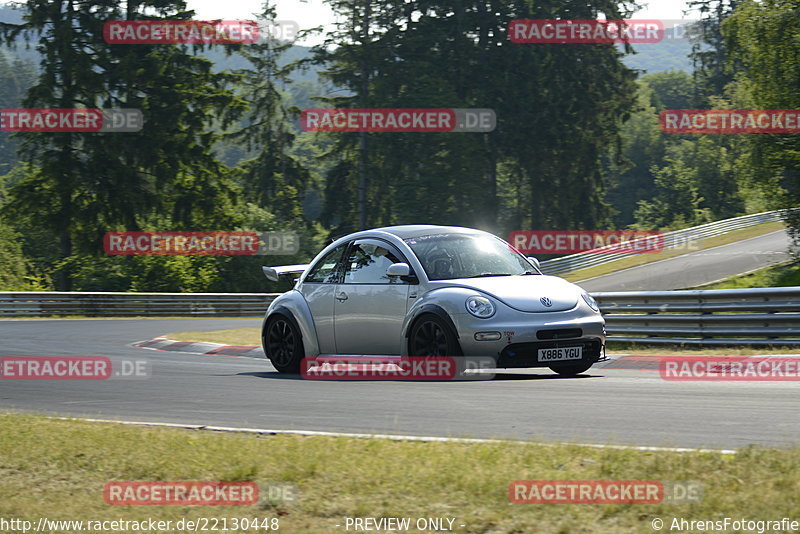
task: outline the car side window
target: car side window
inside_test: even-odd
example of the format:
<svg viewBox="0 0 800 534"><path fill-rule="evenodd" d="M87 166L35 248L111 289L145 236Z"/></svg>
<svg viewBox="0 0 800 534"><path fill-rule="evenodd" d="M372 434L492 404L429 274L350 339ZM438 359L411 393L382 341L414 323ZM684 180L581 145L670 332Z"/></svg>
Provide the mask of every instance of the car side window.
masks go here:
<svg viewBox="0 0 800 534"><path fill-rule="evenodd" d="M351 248L345 263L345 269L344 284L403 284L408 283L395 276L390 278L386 273L388 267L394 263L406 262L395 248L387 243L371 240L357 241Z"/></svg>
<svg viewBox="0 0 800 534"><path fill-rule="evenodd" d="M332 250L317 262L312 268L304 280L304 283L337 283L339 271L338 266L341 258L347 245L343 245Z"/></svg>

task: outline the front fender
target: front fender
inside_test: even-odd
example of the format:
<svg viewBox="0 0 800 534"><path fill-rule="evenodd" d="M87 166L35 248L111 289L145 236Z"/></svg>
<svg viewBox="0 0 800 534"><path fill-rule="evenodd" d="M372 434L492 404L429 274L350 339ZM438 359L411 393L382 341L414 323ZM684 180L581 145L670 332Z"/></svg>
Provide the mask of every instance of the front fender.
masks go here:
<svg viewBox="0 0 800 534"><path fill-rule="evenodd" d="M418 317L425 313L433 313L447 322L458 339L460 338L460 334L452 318L453 314L463 313L465 303L467 298L476 294L476 290L457 287L447 287L428 291L409 309L402 327L403 341L401 355L408 355L408 344L407 340L410 333L411 326Z"/></svg>
<svg viewBox="0 0 800 534"><path fill-rule="evenodd" d="M291 290L279 296L272 301L264 317L262 324L262 346L263 344L263 332L267 322L272 315L277 314L287 315L294 320L300 331L303 343L305 355L308 358L317 356L319 353L319 342L312 315L309 307L302 293L296 290Z"/></svg>

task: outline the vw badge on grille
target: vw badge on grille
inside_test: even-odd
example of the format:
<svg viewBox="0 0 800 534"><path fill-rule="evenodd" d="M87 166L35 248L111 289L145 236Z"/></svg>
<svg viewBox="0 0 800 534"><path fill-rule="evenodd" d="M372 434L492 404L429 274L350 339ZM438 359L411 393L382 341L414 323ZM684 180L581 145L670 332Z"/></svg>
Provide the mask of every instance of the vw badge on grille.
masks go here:
<svg viewBox="0 0 800 534"><path fill-rule="evenodd" d="M552 303L550 299L546 297L542 297L541 296L540 301L545 307L551 307L552 305Z"/></svg>

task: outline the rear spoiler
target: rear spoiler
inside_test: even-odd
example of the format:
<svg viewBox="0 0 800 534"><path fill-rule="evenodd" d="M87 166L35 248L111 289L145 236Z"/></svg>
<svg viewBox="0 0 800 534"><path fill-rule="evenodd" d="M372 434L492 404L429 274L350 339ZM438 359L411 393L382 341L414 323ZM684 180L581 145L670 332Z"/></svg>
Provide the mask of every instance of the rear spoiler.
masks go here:
<svg viewBox="0 0 800 534"><path fill-rule="evenodd" d="M309 264L299 264L295 265L291 265L271 267L262 266L262 271L269 280L277 282L280 275L284 275L301 273L305 271Z"/></svg>

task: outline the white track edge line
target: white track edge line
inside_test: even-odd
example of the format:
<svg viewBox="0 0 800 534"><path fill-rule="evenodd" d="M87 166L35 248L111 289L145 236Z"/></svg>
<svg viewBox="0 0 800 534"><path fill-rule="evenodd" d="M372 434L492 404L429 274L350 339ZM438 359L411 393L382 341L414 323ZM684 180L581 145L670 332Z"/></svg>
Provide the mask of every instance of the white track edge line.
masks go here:
<svg viewBox="0 0 800 534"><path fill-rule="evenodd" d="M719 449L672 447L637 446L564 442L543 442L482 438L468 438L425 436L336 432L306 430L262 429L174 423L113 420L90 418L60 417L50 417L59 420L77 420L96 423L108 423L124 425L160 427L195 430L277 435L294 435L314 437L337 437L367 439L381 439L395 441L435 442L458 443L495 444L514 444L551 446L574 446L601 449L624 450L633 450L645 452L710 453L728 455L738 454L736 450L730 449Z"/></svg>

